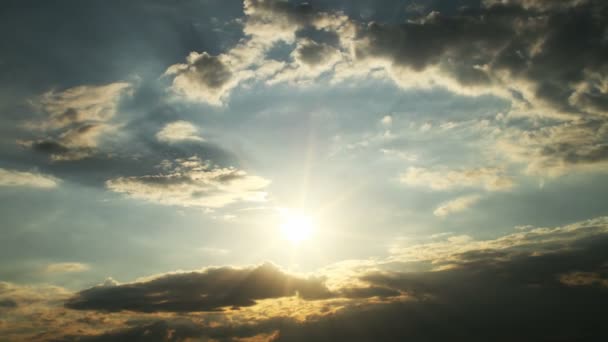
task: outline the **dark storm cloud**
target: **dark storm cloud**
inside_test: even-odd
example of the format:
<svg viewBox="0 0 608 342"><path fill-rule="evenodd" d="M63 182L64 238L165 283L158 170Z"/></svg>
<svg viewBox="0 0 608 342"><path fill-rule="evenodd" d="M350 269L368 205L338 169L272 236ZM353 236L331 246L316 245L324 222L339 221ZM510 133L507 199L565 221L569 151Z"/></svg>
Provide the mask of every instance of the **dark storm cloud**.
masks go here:
<svg viewBox="0 0 608 342"><path fill-rule="evenodd" d="M121 285L95 287L80 292L64 304L68 308L82 310L118 311L127 310L145 312L173 312L214 311L221 310L225 307L239 307L255 305L255 300L293 296L297 293L304 299L320 299L329 297L330 293L321 279L295 277L283 272L271 264L264 264L256 268L238 269L226 267L209 269L199 272L169 274L151 280Z"/></svg>

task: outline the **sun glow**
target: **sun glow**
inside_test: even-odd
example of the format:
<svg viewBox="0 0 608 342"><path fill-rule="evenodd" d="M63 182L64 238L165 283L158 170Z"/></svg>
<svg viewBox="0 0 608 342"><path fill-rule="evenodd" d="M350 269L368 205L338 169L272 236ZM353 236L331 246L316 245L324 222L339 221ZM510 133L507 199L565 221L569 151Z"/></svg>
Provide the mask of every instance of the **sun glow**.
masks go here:
<svg viewBox="0 0 608 342"><path fill-rule="evenodd" d="M282 213L281 231L285 239L289 240L292 244L298 244L309 239L312 235L315 227L314 220L309 216L302 213L290 211L286 211Z"/></svg>

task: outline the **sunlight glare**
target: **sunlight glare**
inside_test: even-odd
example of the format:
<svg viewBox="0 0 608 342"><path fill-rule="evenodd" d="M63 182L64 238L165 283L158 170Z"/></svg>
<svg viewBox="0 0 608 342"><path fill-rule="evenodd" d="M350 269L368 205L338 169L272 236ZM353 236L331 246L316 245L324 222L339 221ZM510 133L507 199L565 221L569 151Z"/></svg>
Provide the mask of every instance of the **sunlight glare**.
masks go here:
<svg viewBox="0 0 608 342"><path fill-rule="evenodd" d="M314 228L314 223L313 219L309 216L301 213L288 211L290 212L284 212L282 216L281 230L284 237L291 242L295 244L298 244L310 238L313 232Z"/></svg>

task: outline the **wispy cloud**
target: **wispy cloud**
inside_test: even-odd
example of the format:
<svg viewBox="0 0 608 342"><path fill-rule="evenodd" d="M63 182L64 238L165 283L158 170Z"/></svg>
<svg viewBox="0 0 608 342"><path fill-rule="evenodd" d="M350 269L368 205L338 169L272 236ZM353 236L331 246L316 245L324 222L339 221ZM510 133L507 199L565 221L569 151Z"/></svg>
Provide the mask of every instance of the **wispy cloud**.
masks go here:
<svg viewBox="0 0 608 342"><path fill-rule="evenodd" d="M469 187L482 188L489 191L502 191L511 189L514 185L513 179L505 174L504 170L494 167L462 169L430 169L415 167L410 167L407 171L400 176L400 181L406 185L423 187L427 187L434 190L449 190L455 188L464 188Z"/></svg>
<svg viewBox="0 0 608 342"><path fill-rule="evenodd" d="M34 172L11 170L0 168L0 186L17 187L29 187L47 189L58 187L60 180L52 176Z"/></svg>
<svg viewBox="0 0 608 342"><path fill-rule="evenodd" d="M475 204L481 199L481 195L469 195L467 196L462 196L444 203L437 207L433 213L436 216L440 217L444 217L452 214L457 213L464 211L468 209Z"/></svg>
<svg viewBox="0 0 608 342"><path fill-rule="evenodd" d="M107 188L115 192L124 193L133 198L140 199L164 205L172 205L188 207L192 206L216 208L240 201L265 201L266 194L264 190L270 181L258 176L249 175L244 171L233 168L220 168L203 161L197 157L192 157L188 159L178 159L173 162L162 163L162 166L168 168L166 172L155 175L128 177L120 177L106 181Z"/></svg>

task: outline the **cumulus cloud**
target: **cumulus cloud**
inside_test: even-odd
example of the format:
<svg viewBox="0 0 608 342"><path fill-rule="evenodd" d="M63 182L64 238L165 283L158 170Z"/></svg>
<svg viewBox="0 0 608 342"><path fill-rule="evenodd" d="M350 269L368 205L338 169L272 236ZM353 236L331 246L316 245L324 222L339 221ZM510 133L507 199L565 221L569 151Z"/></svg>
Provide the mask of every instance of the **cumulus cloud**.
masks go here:
<svg viewBox="0 0 608 342"><path fill-rule="evenodd" d="M270 83L299 81L307 81L315 78L331 68L341 57L339 49L325 42L314 40L307 36L296 36L298 32L308 29L332 33L341 30L347 21L345 16L316 11L308 4L295 5L281 0L244 0L245 17L243 30L246 37L226 52L216 55L211 55L207 52L191 52L185 63L172 65L166 71L164 75L173 78L171 90L176 94L190 100L203 102L217 106L223 105L234 88L251 79L266 81ZM279 41L291 44L295 42L297 46L292 52L293 62L287 63L266 58L269 50Z"/></svg>
<svg viewBox="0 0 608 342"><path fill-rule="evenodd" d="M176 64L167 69L165 75L174 76L173 81L172 90L181 95L189 99L209 102L214 105L220 105L222 100L233 87L240 81L234 77L233 73L223 60L223 56L212 56L205 52L201 53L193 52L187 57L187 64Z"/></svg>
<svg viewBox="0 0 608 342"><path fill-rule="evenodd" d="M174 312L215 311L228 307L254 306L257 300L293 296L298 295L306 299L317 299L326 298L331 294L321 280L312 278L308 279L294 276L285 273L272 264L264 264L257 267L240 269L227 267L213 268L195 272L175 273L160 276L144 281L113 286L100 286L82 291L66 302L66 307L81 310L119 311L126 310L147 312L166 311Z"/></svg>
<svg viewBox="0 0 608 342"><path fill-rule="evenodd" d="M244 32L248 36L226 52L216 56L193 52L185 64L172 65L166 72L173 77L173 90L191 99L196 99L216 105L222 104L234 88L246 80L259 79L271 84L279 82L307 84L324 74L335 82L378 74L380 70L402 87L444 87L455 92L472 95L491 93L512 100L513 112L528 116L546 116L563 120L565 126L577 126L581 119L604 123L608 106L605 100L608 94L608 67L604 43L606 18L595 14L606 11L607 5L601 1L488 0L475 7L463 8L451 14L433 12L413 18L400 25L359 22L340 13L322 12L309 3L298 5L276 0L246 0L244 4ZM569 145L553 159L545 157L551 147L535 155L522 158L540 173L562 174L581 165L597 164L603 157L604 136L600 134L593 142ZM292 45L291 60L284 62L267 59L268 50L279 40ZM579 132L577 139L589 139L590 135ZM497 188L505 189L511 187L508 180ZM573 163L562 155L575 157ZM569 32L578 32L574 38Z"/></svg>
<svg viewBox="0 0 608 342"><path fill-rule="evenodd" d="M465 95L493 94L511 100L513 113L530 117L543 116L559 120L568 126L578 125L579 120L606 122L608 86L605 40L606 16L595 15L607 11L606 2L590 0L555 1L533 0L486 0L475 6L462 8L450 14L434 11L409 18L405 23L398 25L356 20L337 12L324 12L307 3L296 5L280 0L245 0L243 30L246 37L225 52L215 56L205 52L192 52L185 63L170 66L165 74L173 78L172 90L190 99L221 105L238 85L253 79L269 83L286 82L294 84L310 84L324 74L333 83L365 77L388 77L404 88L421 88L440 87ZM593 142L599 150L587 145L572 145L567 154L592 160L572 163L565 159L548 160L543 156L531 156L525 161L552 174L559 174L583 164L596 164L603 156L604 139L600 137ZM268 58L268 52L280 40L293 47L288 61L278 61ZM581 132L578 139L589 137ZM554 168L554 161L562 165ZM506 182L503 189L510 187Z"/></svg>
<svg viewBox="0 0 608 342"><path fill-rule="evenodd" d="M457 169L452 170L446 169L441 169L433 170L424 168L410 167L407 171L400 176L400 181L405 184L411 186L420 186L427 187L434 190L448 190L456 188L473 187L478 188L482 188L488 191L502 191L511 189L514 184L513 180L505 174L504 170L500 168L489 167L483 168Z"/></svg>
<svg viewBox="0 0 608 342"><path fill-rule="evenodd" d="M444 203L437 207L433 213L436 216L440 217L444 217L454 213L457 213L468 209L475 204L481 199L481 195L470 195L466 196L462 196Z"/></svg>
<svg viewBox="0 0 608 342"><path fill-rule="evenodd" d="M157 139L162 142L173 143L184 141L205 141L199 135L198 128L191 123L186 121L181 120L166 124L156 135Z"/></svg>
<svg viewBox="0 0 608 342"><path fill-rule="evenodd" d="M264 188L271 182L261 177L249 175L244 171L232 167L221 168L202 161L197 156L186 159L178 159L173 162L167 161L160 165L165 168L166 172L155 175L124 177L107 180L106 187L115 192L124 193L133 198L146 200L164 205L191 206L216 208L240 201L264 201L266 196Z"/></svg>
<svg viewBox="0 0 608 342"><path fill-rule="evenodd" d="M35 103L47 116L41 120L26 122L25 127L33 131L42 133L43 137L38 139L17 141L21 145L50 155L52 160L57 161L83 159L93 154L98 146L100 138L103 134L115 131L117 127L108 123L116 114L119 101L123 95L130 93L131 84L123 82L119 82L98 86L81 86L70 88L60 92L52 91L46 93Z"/></svg>
<svg viewBox="0 0 608 342"><path fill-rule="evenodd" d="M544 112L549 104L553 111L571 112L586 111L586 107L572 107L567 98L577 92L579 82L593 83L593 91L582 91L591 96L602 94L601 82L591 82L590 74L605 75L606 63L602 60L605 50L601 42L604 32L605 19L593 14L605 9L605 3L598 1L563 1L569 6L552 6L550 1L489 1L479 8L465 8L453 16L435 12L400 26L377 24L359 27L360 40L356 42L357 57L373 63L377 60L387 63L392 76L402 84L420 85L420 79L426 79L429 85L442 85L456 92L477 92L491 91L507 98L510 87ZM419 74L417 83L401 77L413 74ZM575 27L579 36L586 36L584 41L568 34ZM584 48L584 53L573 55L569 52Z"/></svg>
<svg viewBox="0 0 608 342"><path fill-rule="evenodd" d="M0 168L0 186L21 187L29 187L47 189L57 187L59 180L52 176L34 172L11 170Z"/></svg>

